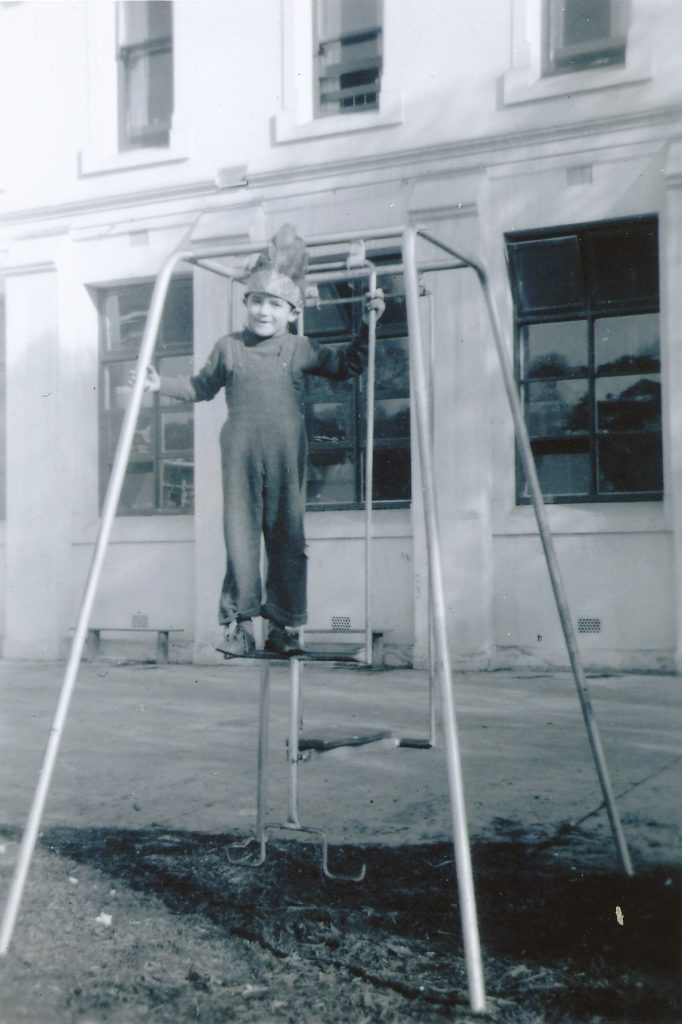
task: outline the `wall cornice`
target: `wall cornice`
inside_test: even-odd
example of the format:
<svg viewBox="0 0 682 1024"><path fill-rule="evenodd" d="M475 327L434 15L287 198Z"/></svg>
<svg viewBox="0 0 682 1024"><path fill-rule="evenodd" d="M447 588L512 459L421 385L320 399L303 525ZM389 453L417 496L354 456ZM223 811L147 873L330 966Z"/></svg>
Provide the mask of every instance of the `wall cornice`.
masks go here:
<svg viewBox="0 0 682 1024"><path fill-rule="evenodd" d="M427 166L428 173L459 172L514 163L530 163L550 157L569 156L577 151L592 150L652 142L667 143L682 130L682 114L677 106L610 117L487 136L330 162L322 165L317 162L295 166L248 172L242 188L223 191L212 178L175 186L133 191L11 211L0 215L0 232L21 225L40 225L40 235L72 230L80 219L143 206L185 204L212 198L214 209L240 205L245 198L251 205L256 199L254 191L300 185L314 180L321 189L331 179L342 177L348 186L377 182L377 174L383 182L420 175ZM193 208L198 212L206 210L202 202Z"/></svg>

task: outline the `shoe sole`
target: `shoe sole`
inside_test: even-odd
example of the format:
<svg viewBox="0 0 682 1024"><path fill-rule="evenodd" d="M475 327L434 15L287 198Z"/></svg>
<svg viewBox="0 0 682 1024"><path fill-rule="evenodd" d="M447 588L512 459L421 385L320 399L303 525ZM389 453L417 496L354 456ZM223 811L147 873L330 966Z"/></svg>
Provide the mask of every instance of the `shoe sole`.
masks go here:
<svg viewBox="0 0 682 1024"><path fill-rule="evenodd" d="M219 644L214 648L226 658L238 658L249 657L256 653L255 647L249 651L235 652Z"/></svg>
<svg viewBox="0 0 682 1024"><path fill-rule="evenodd" d="M297 647L284 651L271 648L266 643L264 647L265 652L279 657L286 658L298 656L304 654L305 650L301 647Z"/></svg>

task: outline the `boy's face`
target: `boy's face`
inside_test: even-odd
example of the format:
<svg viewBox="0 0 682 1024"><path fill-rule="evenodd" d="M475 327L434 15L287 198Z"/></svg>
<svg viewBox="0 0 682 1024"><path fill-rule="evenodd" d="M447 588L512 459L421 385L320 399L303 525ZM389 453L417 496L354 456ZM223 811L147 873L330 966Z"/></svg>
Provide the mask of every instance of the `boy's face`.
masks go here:
<svg viewBox="0 0 682 1024"><path fill-rule="evenodd" d="M296 319L296 314L291 305L285 300L266 293L256 292L250 292L245 299L247 328L261 338L269 338L284 331L289 323Z"/></svg>

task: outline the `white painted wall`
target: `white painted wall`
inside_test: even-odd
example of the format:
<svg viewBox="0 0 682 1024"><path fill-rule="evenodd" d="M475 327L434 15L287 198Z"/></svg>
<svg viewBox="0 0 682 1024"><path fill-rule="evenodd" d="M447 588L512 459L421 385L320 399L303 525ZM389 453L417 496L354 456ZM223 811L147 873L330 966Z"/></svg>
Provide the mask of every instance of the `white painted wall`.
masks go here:
<svg viewBox="0 0 682 1024"><path fill-rule="evenodd" d="M669 141L680 132L682 21L672 0L635 0L628 67L535 82L538 0L386 0L385 110L310 123L304 99L311 72L305 40L306 0L182 2L176 4L176 110L170 151L115 154L112 3L0 4L0 90L13 100L0 108L0 253L7 293L9 495L3 596L5 656L57 656L73 624L97 528L97 393L98 327L92 290L103 284L156 275L165 256L189 234L196 240L261 241L286 219L306 235L420 221L446 240L483 256L507 330L512 322L502 242L505 231L644 213L660 215L666 490L665 502L552 507L547 511L576 613L602 616L603 633L582 639L587 660L599 665L670 666L682 640L682 545L672 503L682 492L682 436L675 398L682 388L678 338L680 157ZM565 662L529 508L514 506L513 436L481 300L472 274L430 275L435 360L434 393L435 451L451 645L458 662L476 667L515 661ZM220 398L196 411L196 516L117 519L96 612L102 618L126 620L137 611L181 625L197 659L210 659L215 636L217 595L224 569L217 435L225 412ZM427 620L418 466L413 511L377 515L375 607L397 642L426 657ZM311 625L322 628L343 602L360 615L361 514L309 514ZM195 278L197 365L230 320L223 284L201 273Z"/></svg>

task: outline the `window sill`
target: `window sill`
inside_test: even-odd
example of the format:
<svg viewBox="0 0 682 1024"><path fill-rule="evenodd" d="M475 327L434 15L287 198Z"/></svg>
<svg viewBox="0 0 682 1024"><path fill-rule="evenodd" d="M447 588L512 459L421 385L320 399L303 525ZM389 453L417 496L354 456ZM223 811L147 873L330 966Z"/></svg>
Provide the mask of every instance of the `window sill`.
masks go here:
<svg viewBox="0 0 682 1024"><path fill-rule="evenodd" d="M641 60L631 66L594 69L579 71L533 79L528 68L510 70L503 78L503 102L505 106L533 102L560 97L569 97L577 93L600 90L618 86L641 83L651 79L651 71L648 61Z"/></svg>
<svg viewBox="0 0 682 1024"><path fill-rule="evenodd" d="M85 147L79 154L79 165L78 169L79 177L87 177L122 172L163 165L182 162L188 159L188 155L177 147L156 147L133 149L106 155L92 147Z"/></svg>
<svg viewBox="0 0 682 1024"><path fill-rule="evenodd" d="M274 117L274 137L277 144L318 139L401 124L404 118L402 93L396 92L381 92L381 110L328 116L317 118L303 118L293 110L284 110Z"/></svg>
<svg viewBox="0 0 682 1024"><path fill-rule="evenodd" d="M195 522L193 514L183 513L170 513L162 514L158 513L117 516L113 522L110 544L145 543L190 543L194 541ZM74 546L91 545L96 542L100 525L95 522L84 526L78 531L78 539L73 541Z"/></svg>
<svg viewBox="0 0 682 1024"><path fill-rule="evenodd" d="M665 501L643 502L568 504L548 504L544 506L549 527L553 535L647 533L667 533L672 529ZM533 505L522 505L502 513L500 509L494 517L493 536L510 536L533 535L538 533Z"/></svg>

